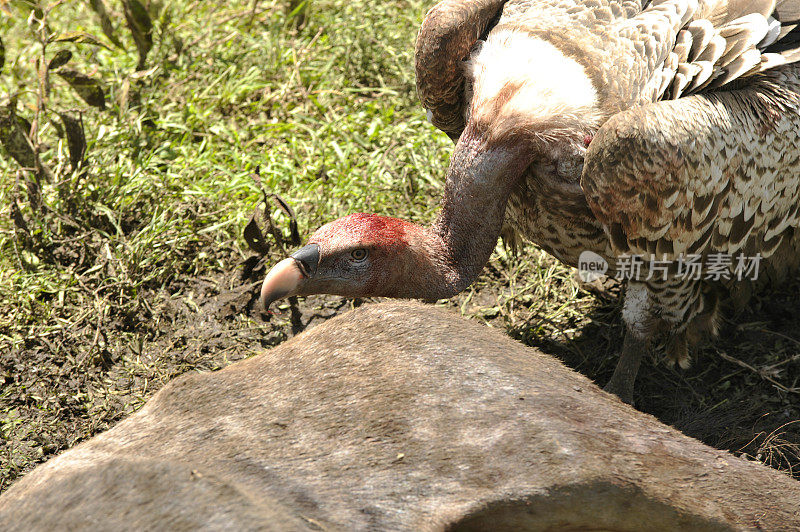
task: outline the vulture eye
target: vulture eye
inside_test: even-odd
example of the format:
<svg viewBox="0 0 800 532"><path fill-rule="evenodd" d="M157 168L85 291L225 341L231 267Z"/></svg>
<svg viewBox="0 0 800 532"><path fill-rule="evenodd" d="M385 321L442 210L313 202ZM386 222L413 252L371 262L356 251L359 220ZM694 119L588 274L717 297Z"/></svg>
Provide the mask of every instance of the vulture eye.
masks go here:
<svg viewBox="0 0 800 532"><path fill-rule="evenodd" d="M358 248L360 249L355 249L351 252L351 256L354 261L359 262L365 260L368 254L367 250L366 249Z"/></svg>

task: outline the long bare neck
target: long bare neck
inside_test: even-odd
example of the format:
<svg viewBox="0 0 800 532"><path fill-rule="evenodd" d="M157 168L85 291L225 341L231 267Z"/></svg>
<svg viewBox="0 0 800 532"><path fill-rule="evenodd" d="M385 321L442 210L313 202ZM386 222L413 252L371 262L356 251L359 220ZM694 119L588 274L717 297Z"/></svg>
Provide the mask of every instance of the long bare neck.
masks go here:
<svg viewBox="0 0 800 532"><path fill-rule="evenodd" d="M502 228L508 198L532 157L520 146L487 147L481 138L468 127L459 139L451 159L439 215L430 227L418 229L420 238L414 244L417 249L414 279L402 287L397 295L432 300L450 297L465 289L474 281L490 257Z"/></svg>
<svg viewBox="0 0 800 532"><path fill-rule="evenodd" d="M471 81L472 93L469 118L452 156L439 216L430 228L420 228L423 251L419 253L418 268L426 277L420 282L411 282L402 289L410 297L445 298L463 290L475 279L489 258L502 228L507 202L525 170L532 163L535 154L551 159L555 156L551 148L561 143L581 145L586 134L594 134L603 116L596 90L584 67L550 43L512 28L493 31L480 49L472 54L465 67L466 76ZM552 75L540 73L549 71L558 72Z"/></svg>

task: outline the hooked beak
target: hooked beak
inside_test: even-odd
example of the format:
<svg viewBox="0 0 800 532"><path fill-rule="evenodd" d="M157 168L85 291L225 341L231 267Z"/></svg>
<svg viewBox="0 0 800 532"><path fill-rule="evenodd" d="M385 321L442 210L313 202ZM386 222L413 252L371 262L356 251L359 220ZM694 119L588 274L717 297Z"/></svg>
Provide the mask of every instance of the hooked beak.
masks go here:
<svg viewBox="0 0 800 532"><path fill-rule="evenodd" d="M262 285L261 292L261 301L264 309L268 309L270 304L279 299L296 294L301 286L308 278L313 277L316 272L319 261L319 244L308 244L287 258L275 265L268 273Z"/></svg>

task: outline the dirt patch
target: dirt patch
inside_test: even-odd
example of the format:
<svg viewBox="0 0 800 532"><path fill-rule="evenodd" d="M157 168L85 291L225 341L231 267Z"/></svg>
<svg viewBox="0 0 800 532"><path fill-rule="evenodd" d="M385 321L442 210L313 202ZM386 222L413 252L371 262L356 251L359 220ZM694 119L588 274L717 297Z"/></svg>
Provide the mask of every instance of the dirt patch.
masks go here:
<svg viewBox="0 0 800 532"><path fill-rule="evenodd" d="M240 279L241 265L233 265L230 270L199 278L186 275L176 276L166 287L156 290L145 289L117 305L99 293L94 279L83 279L83 307L68 302L53 305L56 309L46 325L32 325L24 336L7 334L0 347L0 380L3 384L0 405L3 438L0 442L0 491L37 464L109 427L138 408L167 381L187 371L212 371L282 342L299 330L281 315L269 316L252 309L257 295L257 283ZM302 317L300 329L311 326L352 306L341 298L310 298L300 303Z"/></svg>

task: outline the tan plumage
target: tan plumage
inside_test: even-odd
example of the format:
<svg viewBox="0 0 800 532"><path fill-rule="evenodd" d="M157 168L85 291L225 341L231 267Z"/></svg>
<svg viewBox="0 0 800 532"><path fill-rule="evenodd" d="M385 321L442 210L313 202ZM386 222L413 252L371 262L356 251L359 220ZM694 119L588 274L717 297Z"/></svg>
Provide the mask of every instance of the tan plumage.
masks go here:
<svg viewBox="0 0 800 532"><path fill-rule="evenodd" d="M591 249L613 263L621 254L639 254L677 261L681 254L698 253L706 260L711 253L762 255L762 278L776 278L798 264L800 214L800 65L799 34L800 0L682 0L645 2L602 0L523 0L504 2L472 2L445 0L430 11L419 34L416 58L419 96L436 126L457 139L476 102L469 103L472 79L455 66L479 40L509 30L542 39L582 65L598 93L599 120L589 121L588 148L577 153L583 165L567 164L554 180L531 166L508 201L507 219L519 232L570 265L576 266L580 252ZM715 332L717 289L721 287L740 295L749 289L744 282L682 280L672 276L668 281L630 282L623 315L628 329L623 357L609 387L629 400L640 355L657 332L670 331L669 354L679 365L688 366L687 346L704 332ZM522 72L530 77L555 75L551 72ZM490 21L499 15L498 23L487 32Z"/></svg>

